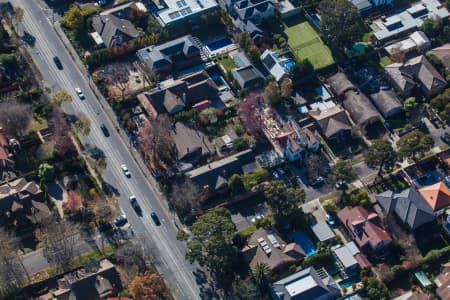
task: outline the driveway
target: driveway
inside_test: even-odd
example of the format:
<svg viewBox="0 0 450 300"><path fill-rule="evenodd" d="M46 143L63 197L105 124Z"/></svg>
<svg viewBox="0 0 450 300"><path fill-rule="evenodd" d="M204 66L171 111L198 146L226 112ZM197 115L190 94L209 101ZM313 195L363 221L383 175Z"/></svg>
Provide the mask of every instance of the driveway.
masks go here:
<svg viewBox="0 0 450 300"><path fill-rule="evenodd" d="M299 178L300 178L301 183L300 187L304 189L305 193L305 202L308 202L314 199L321 197L322 195L330 193L333 189L333 185L331 184L327 178L325 178L325 183L322 185L317 187L313 187L309 185L309 180L304 170L301 169L294 164L290 164L288 165L293 175L298 177Z"/></svg>

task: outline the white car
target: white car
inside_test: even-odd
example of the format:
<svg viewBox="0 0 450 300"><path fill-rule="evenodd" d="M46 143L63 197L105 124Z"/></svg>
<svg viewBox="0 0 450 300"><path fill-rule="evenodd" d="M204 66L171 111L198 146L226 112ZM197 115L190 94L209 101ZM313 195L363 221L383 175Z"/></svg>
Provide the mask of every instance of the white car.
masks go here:
<svg viewBox="0 0 450 300"><path fill-rule="evenodd" d="M81 89L78 87L76 88L75 89L75 90L77 94L80 99L85 99L85 96Z"/></svg>
<svg viewBox="0 0 450 300"><path fill-rule="evenodd" d="M124 163L123 165L122 163L121 168L124 173L126 177L131 177L131 174L128 169L126 165Z"/></svg>

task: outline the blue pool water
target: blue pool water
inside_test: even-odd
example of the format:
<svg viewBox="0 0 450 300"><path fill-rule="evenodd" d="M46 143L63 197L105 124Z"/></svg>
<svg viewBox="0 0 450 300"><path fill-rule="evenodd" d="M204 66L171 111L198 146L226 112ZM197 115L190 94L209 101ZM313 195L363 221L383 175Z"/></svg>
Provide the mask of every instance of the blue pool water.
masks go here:
<svg viewBox="0 0 450 300"><path fill-rule="evenodd" d="M206 45L210 51L211 52L215 51L219 49L223 48L232 44L232 41L228 38L224 38L219 40L218 40L214 42L210 43Z"/></svg>
<svg viewBox="0 0 450 300"><path fill-rule="evenodd" d="M338 283L341 288L346 287L344 288L348 288L351 287L353 283L357 283L361 281L361 280L359 275L355 275L343 280Z"/></svg>
<svg viewBox="0 0 450 300"><path fill-rule="evenodd" d="M285 59L287 60L281 61L281 62L286 69L289 70L295 65L295 62L294 61L290 59Z"/></svg>
<svg viewBox="0 0 450 300"><path fill-rule="evenodd" d="M292 233L288 236L292 239L304 250L307 257L311 256L317 252L316 248L314 245L308 237L303 231L297 231L294 233Z"/></svg>

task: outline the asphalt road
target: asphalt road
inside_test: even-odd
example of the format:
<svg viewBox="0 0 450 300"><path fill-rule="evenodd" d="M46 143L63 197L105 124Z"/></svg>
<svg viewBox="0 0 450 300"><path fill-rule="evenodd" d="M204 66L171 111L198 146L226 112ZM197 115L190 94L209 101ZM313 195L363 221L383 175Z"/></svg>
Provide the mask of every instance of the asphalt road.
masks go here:
<svg viewBox="0 0 450 300"><path fill-rule="evenodd" d="M34 46L29 48L32 57L43 76L44 85L54 90L65 90L73 96L73 102L64 104L65 113L77 115L82 113L88 116L92 121L90 134L80 138L83 144L95 145L103 151L107 158L107 167L103 174L104 180L119 192L119 203L132 225L137 236L148 241L152 246L152 251L156 259L156 267L165 278L176 299L199 299L204 297L193 273L196 267L185 261L184 256L186 249L185 244L176 240L176 229L173 223L173 217L167 214L161 205L159 193L153 189L133 158L130 152L135 150L129 149L127 144L123 142L118 134L114 129L114 125L102 108L94 94L89 87L88 80L80 71L69 55L63 44L53 29L51 14L48 8L42 7L40 1L32 0L12 0L13 5L20 6L24 9L24 16L20 26L37 39ZM135 195L144 212L142 218L136 215L128 200L130 195ZM124 162L132 174L131 178L126 178L122 173L120 167ZM156 226L149 215L153 211L157 213L161 221L161 226ZM86 100L79 100L74 90L76 87L80 87L86 96ZM59 57L64 67L64 70L58 70L53 61L55 54ZM110 131L110 137L106 138L99 127L104 123Z"/></svg>

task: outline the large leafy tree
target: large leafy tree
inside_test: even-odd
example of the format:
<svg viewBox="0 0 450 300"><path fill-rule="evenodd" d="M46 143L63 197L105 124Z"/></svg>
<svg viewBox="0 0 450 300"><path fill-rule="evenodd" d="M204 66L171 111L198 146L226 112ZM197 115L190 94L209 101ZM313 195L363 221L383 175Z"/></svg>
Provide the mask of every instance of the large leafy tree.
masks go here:
<svg viewBox="0 0 450 300"><path fill-rule="evenodd" d="M397 142L397 147L399 148L399 152L402 157L406 157L411 158L415 160L418 154L422 155L433 147L434 143L432 137L428 134L427 134L417 129L406 134L400 138Z"/></svg>
<svg viewBox="0 0 450 300"><path fill-rule="evenodd" d="M294 65L290 70L290 74L293 80L295 81L299 81L312 76L313 74L314 76L314 68L310 61L307 59L305 59L301 61L294 64Z"/></svg>
<svg viewBox="0 0 450 300"><path fill-rule="evenodd" d="M70 8L65 12L64 17L64 25L71 30L80 31L84 28L84 21L85 21L83 13L81 7L77 4L75 3L70 6Z"/></svg>
<svg viewBox="0 0 450 300"><path fill-rule="evenodd" d="M378 168L378 173L380 176L383 170L389 171L393 168L398 159L398 155L393 148L390 142L385 140L375 140L369 148L365 156L365 160L367 165L371 168Z"/></svg>
<svg viewBox="0 0 450 300"><path fill-rule="evenodd" d="M349 1L345 0L322 0L319 6L321 13L321 28L322 36L326 44L331 48L332 52L339 56L343 55L345 48L349 48L353 46L355 42L359 41L364 33L365 29L364 23L357 8Z"/></svg>
<svg viewBox="0 0 450 300"><path fill-rule="evenodd" d="M54 166L51 165L46 163L43 163L39 165L38 172L38 176L41 181L46 182L52 181L55 175L55 170Z"/></svg>
<svg viewBox="0 0 450 300"><path fill-rule="evenodd" d="M231 219L231 216L228 210L224 208L216 208L199 217L191 227L191 235L188 244L187 242L188 252L185 257L191 262L197 261L201 265L205 265L209 270L216 281L220 285L226 287L231 285L234 275L234 268L238 253L238 249L233 245L233 238L236 232L236 228Z"/></svg>
<svg viewBox="0 0 450 300"><path fill-rule="evenodd" d="M297 211L298 207L302 204L305 198L305 193L303 189L299 188L295 189L290 187L289 188L285 186L284 182L277 180L267 184L264 188L264 194L270 207L272 212L277 220L281 220Z"/></svg>
<svg viewBox="0 0 450 300"><path fill-rule="evenodd" d="M157 273L147 272L141 275L137 275L131 282L129 288L130 292L134 299L139 300L152 300L169 299L173 299L169 291L165 285L164 281L161 275Z"/></svg>
<svg viewBox="0 0 450 300"><path fill-rule="evenodd" d="M341 160L337 162L332 166L331 178L334 182L338 182L342 180L349 182L353 181L357 178L357 174L355 170L354 170L350 161L345 161Z"/></svg>
<svg viewBox="0 0 450 300"><path fill-rule="evenodd" d="M433 109L437 112L442 120L447 123L450 124L450 88L448 89L447 89L442 93L431 100L430 104Z"/></svg>

